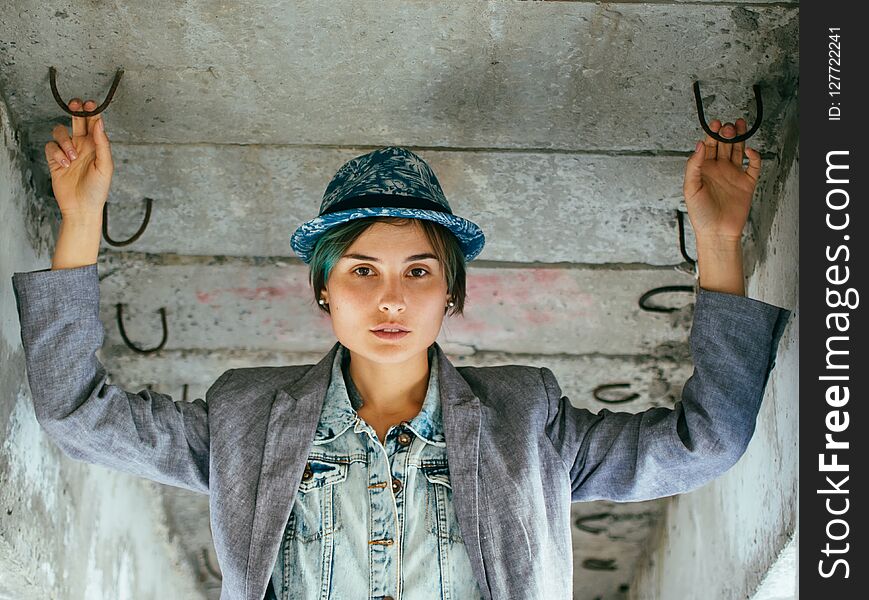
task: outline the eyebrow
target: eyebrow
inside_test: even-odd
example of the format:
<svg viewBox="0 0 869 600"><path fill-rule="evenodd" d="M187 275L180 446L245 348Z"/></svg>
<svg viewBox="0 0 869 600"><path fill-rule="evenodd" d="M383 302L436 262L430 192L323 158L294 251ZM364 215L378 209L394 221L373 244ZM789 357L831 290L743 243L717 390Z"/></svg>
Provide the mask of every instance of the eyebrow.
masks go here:
<svg viewBox="0 0 869 600"><path fill-rule="evenodd" d="M356 253L349 253L342 256L341 258L364 260L380 263L381 262L379 258ZM406 258L404 262L411 262L426 259L432 259L439 260L436 255L430 253L414 254Z"/></svg>

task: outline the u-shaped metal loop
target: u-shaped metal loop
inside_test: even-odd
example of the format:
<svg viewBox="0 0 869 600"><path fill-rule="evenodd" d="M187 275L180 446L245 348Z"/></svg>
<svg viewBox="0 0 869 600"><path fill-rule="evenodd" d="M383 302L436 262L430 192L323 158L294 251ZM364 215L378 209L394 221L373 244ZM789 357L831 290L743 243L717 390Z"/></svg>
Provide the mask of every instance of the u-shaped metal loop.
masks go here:
<svg viewBox="0 0 869 600"><path fill-rule="evenodd" d="M589 521L598 521L604 519L609 519L612 515L612 513L605 512L603 513L598 513L586 515L577 518L574 523L577 528L583 531L594 534L600 534L607 530L607 526L594 526L586 524Z"/></svg>
<svg viewBox="0 0 869 600"><path fill-rule="evenodd" d="M695 81L693 87L699 120L704 131L712 138L724 143L735 143L743 141L751 137L758 130L763 118L763 107L760 86L756 84L753 87L756 104L756 114L755 121L750 130L745 133L732 138L724 138L717 133L712 131L706 121L700 92L699 81Z"/></svg>
<svg viewBox="0 0 869 600"><path fill-rule="evenodd" d="M625 397L616 399L610 399L604 398L599 395L600 392L606 389L623 388L629 388L631 384L629 383L612 383L610 384L603 384L596 387L593 391L593 395L595 399L601 402L613 404L628 402L639 397L639 394L633 393Z"/></svg>
<svg viewBox="0 0 869 600"><path fill-rule="evenodd" d="M103 235L107 243L116 247L128 245L136 241L144 232L147 227L151 215L152 205L152 199L146 196L146 210L144 219L137 232L133 234L130 238L124 241L117 241L110 238L108 231L108 202L105 203L103 209L103 226L102 224Z"/></svg>
<svg viewBox="0 0 869 600"><path fill-rule="evenodd" d="M582 563L582 567L589 570L606 571L613 571L618 569L616 559L587 558Z"/></svg>
<svg viewBox="0 0 869 600"><path fill-rule="evenodd" d="M690 257L687 253L685 242L685 235L684 216L683 212L676 209L679 234L679 241L680 251L684 259L694 267L696 264L696 260Z"/></svg>
<svg viewBox="0 0 869 600"><path fill-rule="evenodd" d="M161 319L163 332L162 339L158 346L150 349L144 349L137 346L127 337L123 323L123 308L121 303L117 303L116 308L117 322L121 337L127 346L134 351L143 354L147 354L156 352L163 348L168 338L168 331L165 308L161 307L159 311L161 315Z"/></svg>
<svg viewBox="0 0 869 600"><path fill-rule="evenodd" d="M201 548L201 554L202 562L205 568L212 577L219 581L222 581L222 575L220 571L213 566L210 558L210 554L207 548Z"/></svg>
<svg viewBox="0 0 869 600"><path fill-rule="evenodd" d="M648 291L641 296L639 300L639 305L641 309L652 312L664 312L668 313L678 310L677 308L669 307L659 307L651 306L646 303L647 300L657 294L668 292L689 292L693 293L695 290L693 286L662 286Z"/></svg>
<svg viewBox="0 0 869 600"><path fill-rule="evenodd" d="M60 107L69 114L76 117L91 117L97 115L107 108L111 101L124 72L122 68L117 70L112 84L107 96L103 102L98 107L91 111L70 109L67 104L61 97L58 91L56 82L57 70L53 65L49 69L51 90L54 98Z"/></svg>

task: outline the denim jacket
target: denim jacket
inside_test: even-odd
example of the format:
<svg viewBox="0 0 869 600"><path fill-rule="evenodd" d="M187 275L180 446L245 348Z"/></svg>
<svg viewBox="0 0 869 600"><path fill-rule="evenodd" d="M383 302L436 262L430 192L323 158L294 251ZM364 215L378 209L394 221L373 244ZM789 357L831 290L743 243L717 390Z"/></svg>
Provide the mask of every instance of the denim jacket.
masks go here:
<svg viewBox="0 0 869 600"><path fill-rule="evenodd" d="M382 445L374 429L356 413L363 402L349 374L349 351L339 344L332 366L330 382L303 476L281 543L272 578L277 600L366 600L377 598L416 600L479 599L480 595L453 509L437 378L437 352L430 346L428 354L430 369L427 392L421 410L412 420L389 428Z"/></svg>
<svg viewBox="0 0 869 600"><path fill-rule="evenodd" d="M514 364L488 367L454 366L437 343L438 379L453 508L481 595L487 600L568 600L572 598L573 574L570 502L589 500L640 501L691 491L721 475L737 462L747 449L790 311L759 300L697 288L689 343L695 367L675 405L634 413L578 408L564 395L553 373L546 367ZM338 343L316 364L229 369L201 397L185 403L155 390L128 391L107 381L108 374L96 355L105 337L99 314L99 280L96 264L77 268L14 273L13 280L26 366L36 417L46 434L67 456L209 495L211 531L222 575L221 600L262 600L274 570L282 537L309 457L329 383Z"/></svg>

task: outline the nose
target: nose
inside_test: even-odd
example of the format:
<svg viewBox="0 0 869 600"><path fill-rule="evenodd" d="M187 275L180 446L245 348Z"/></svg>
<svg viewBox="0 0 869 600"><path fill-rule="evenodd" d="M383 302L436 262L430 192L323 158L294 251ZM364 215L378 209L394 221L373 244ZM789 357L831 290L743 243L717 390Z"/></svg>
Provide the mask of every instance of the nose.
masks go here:
<svg viewBox="0 0 869 600"><path fill-rule="evenodd" d="M387 284L382 293L380 301L380 309L383 311L393 311L400 312L405 310L405 303L403 294L400 285L391 284Z"/></svg>
<svg viewBox="0 0 869 600"><path fill-rule="evenodd" d="M401 300L397 298L392 299L385 299L381 300L380 305L380 310L388 312L392 311L399 312L403 312L405 309L405 303Z"/></svg>

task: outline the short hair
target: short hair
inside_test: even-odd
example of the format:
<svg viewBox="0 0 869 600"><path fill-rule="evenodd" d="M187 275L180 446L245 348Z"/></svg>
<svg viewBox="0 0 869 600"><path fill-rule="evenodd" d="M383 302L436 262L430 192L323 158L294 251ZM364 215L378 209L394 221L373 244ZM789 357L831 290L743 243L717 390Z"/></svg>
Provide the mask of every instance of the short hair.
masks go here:
<svg viewBox="0 0 869 600"><path fill-rule="evenodd" d="M450 315L463 314L463 310L466 292L466 259L456 236L444 226L431 220L386 216L376 216L355 219L328 229L317 241L313 249L310 262L309 278L314 294L315 305L329 314L328 306L319 305L320 293L326 286L331 270L343 254L362 233L376 222L382 222L398 225L411 225L412 221L422 228L440 262L445 275L448 291L455 305L450 310Z"/></svg>

